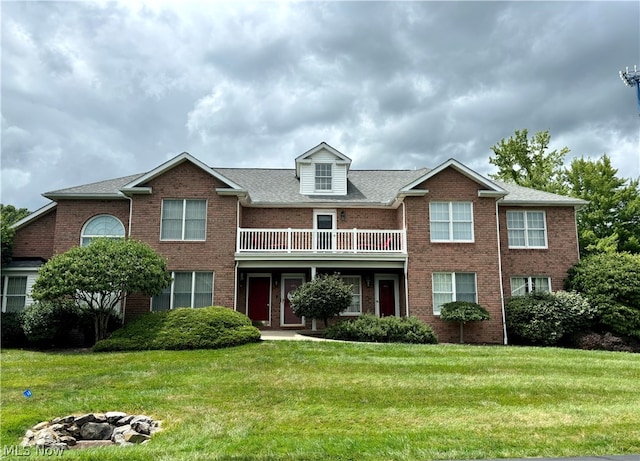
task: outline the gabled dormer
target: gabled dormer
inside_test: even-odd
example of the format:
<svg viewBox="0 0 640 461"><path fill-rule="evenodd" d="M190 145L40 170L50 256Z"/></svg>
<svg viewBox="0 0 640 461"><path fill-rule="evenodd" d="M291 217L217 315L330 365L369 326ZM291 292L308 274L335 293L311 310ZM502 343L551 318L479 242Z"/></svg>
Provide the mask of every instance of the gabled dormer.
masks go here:
<svg viewBox="0 0 640 461"><path fill-rule="evenodd" d="M320 195L343 196L347 194L347 173L352 160L327 144L323 142L322 143L296 158L296 176L300 182L300 194L305 195Z"/></svg>

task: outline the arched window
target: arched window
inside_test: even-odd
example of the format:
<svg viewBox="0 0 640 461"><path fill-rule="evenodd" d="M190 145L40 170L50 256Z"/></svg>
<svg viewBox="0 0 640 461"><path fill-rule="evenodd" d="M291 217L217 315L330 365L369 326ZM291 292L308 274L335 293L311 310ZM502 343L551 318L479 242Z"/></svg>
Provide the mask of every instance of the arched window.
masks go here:
<svg viewBox="0 0 640 461"><path fill-rule="evenodd" d="M82 229L81 238L81 246L87 246L95 238L103 237L110 238L125 238L125 228L121 221L116 217L109 215L99 215L89 220Z"/></svg>

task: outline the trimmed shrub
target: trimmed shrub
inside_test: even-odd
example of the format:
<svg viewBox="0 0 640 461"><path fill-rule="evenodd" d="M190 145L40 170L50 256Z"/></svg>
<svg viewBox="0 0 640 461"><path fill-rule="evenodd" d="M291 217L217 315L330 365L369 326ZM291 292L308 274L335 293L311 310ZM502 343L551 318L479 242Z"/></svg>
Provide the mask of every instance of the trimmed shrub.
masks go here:
<svg viewBox="0 0 640 461"><path fill-rule="evenodd" d="M463 327L466 322L475 321L481 321L490 319L489 313L477 303L465 301L457 301L443 304L441 308L441 318L443 321L454 322L458 322L460 330L460 343L463 343Z"/></svg>
<svg viewBox="0 0 640 461"><path fill-rule="evenodd" d="M618 253L605 253L594 255L584 258L576 265L569 270L565 285L569 289L582 293L597 310L597 330L611 331L614 335L625 336L630 336L640 340L640 254Z"/></svg>
<svg viewBox="0 0 640 461"><path fill-rule="evenodd" d="M510 298L505 307L507 330L511 343L518 344L549 346L556 346L568 342L575 333L586 330L592 325L595 312L586 299L577 293L560 291L551 293L545 292L536 292L523 296Z"/></svg>
<svg viewBox="0 0 640 461"><path fill-rule="evenodd" d="M23 330L22 322L23 312L2 312L0 315L0 323L1 329L0 333L1 345L3 347L21 347L27 345L28 342Z"/></svg>
<svg viewBox="0 0 640 461"><path fill-rule="evenodd" d="M351 341L389 343L395 342L400 343L437 344L437 338L430 326L421 320L414 317L402 318L391 316L379 318L371 314L364 314L356 319L344 321L330 327L326 330L325 338Z"/></svg>
<svg viewBox="0 0 640 461"><path fill-rule="evenodd" d="M336 275L321 274L314 279L302 285L290 294L290 302L293 313L297 316L323 320L326 328L328 325L328 319L333 317L346 310L351 304L353 296L352 285L347 285Z"/></svg>
<svg viewBox="0 0 640 461"><path fill-rule="evenodd" d="M204 308L181 308L165 312L149 313L135 319L120 329L114 332L110 338L99 342L92 348L95 352L162 349L171 350L200 349L213 349L234 346L259 341L261 336L259 330L251 325L250 319L245 315L224 307L213 306Z"/></svg>
<svg viewBox="0 0 640 461"><path fill-rule="evenodd" d="M62 346L66 344L69 337L69 333L78 326L80 319L80 311L72 301L62 301L58 302L37 302L27 307L24 311L22 317L22 325L25 336L31 342L41 347L54 346Z"/></svg>

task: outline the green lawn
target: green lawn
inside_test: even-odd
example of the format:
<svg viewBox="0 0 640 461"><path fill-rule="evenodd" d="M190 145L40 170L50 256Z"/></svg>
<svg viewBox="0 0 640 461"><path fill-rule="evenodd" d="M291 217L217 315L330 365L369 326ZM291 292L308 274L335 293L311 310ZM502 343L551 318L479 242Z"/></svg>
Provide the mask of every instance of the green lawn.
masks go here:
<svg viewBox="0 0 640 461"><path fill-rule="evenodd" d="M162 351L126 353L48 353L12 350L2 351L1 446L16 445L27 428L43 420L72 413L118 411L147 414L163 421L164 429L143 446L64 452L64 459L212 460L217 459L300 460L414 460L629 454L640 453L640 354L510 347L386 345L321 342L270 341L228 349L205 351ZM29 399L22 395L27 387L33 392Z"/></svg>

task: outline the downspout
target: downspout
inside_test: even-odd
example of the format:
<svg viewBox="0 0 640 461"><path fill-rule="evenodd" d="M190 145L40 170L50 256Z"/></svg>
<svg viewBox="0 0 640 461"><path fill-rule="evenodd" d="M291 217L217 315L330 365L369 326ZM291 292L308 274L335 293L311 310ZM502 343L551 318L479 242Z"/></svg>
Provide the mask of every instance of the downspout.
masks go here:
<svg viewBox="0 0 640 461"><path fill-rule="evenodd" d="M406 209L404 199L402 202L402 209L403 227L404 233L403 240L404 248L406 253L406 257L404 263L404 269L405 303L405 313L406 317L409 317L409 300L408 289L409 291L408 282L408 260L409 254L407 246L407 237L406 214Z"/></svg>
<svg viewBox="0 0 640 461"><path fill-rule="evenodd" d="M129 200L129 218L127 234L128 232L128 238L131 238L132 220L132 213L133 201L131 197L126 195L127 194L123 194L126 199ZM126 310L127 296L125 296L123 300L122 313L122 323L124 326L124 323L126 315Z"/></svg>
<svg viewBox="0 0 640 461"><path fill-rule="evenodd" d="M580 262L581 258L580 245L579 238L579 234L577 218L577 214L579 210L578 207L574 207L574 220L575 226L576 244L577 248L578 262Z"/></svg>
<svg viewBox="0 0 640 461"><path fill-rule="evenodd" d="M503 331L503 344L506 345L508 344L505 309L504 294L503 273L501 253L501 238L500 233L499 214L499 210L498 203L502 198L496 199L496 222L497 240L498 256L499 278L500 294L501 304L501 308Z"/></svg>
<svg viewBox="0 0 640 461"><path fill-rule="evenodd" d="M234 311L237 311L237 304L238 284L238 263L236 260L235 264L234 275L234 305L233 307Z"/></svg>

